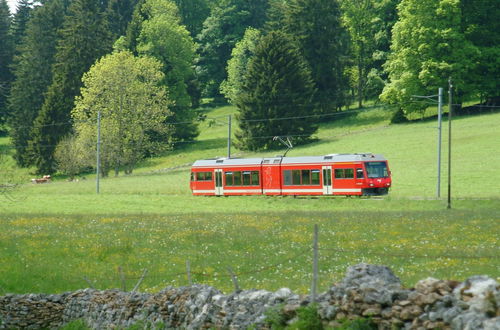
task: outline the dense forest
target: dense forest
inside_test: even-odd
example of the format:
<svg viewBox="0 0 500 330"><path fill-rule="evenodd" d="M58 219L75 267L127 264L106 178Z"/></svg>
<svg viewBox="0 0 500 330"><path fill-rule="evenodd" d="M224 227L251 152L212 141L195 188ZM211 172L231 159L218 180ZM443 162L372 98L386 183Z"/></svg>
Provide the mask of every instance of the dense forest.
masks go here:
<svg viewBox="0 0 500 330"><path fill-rule="evenodd" d="M8 135L15 151L14 158L19 166L36 168L39 174L61 173L73 175L94 166L97 141L96 126L100 127L101 174L106 176L110 171L130 173L137 161L182 146L182 142L195 140L198 134L197 123L204 119L199 110L201 105L233 104L238 110L237 146L243 150L264 150L278 147L269 139L258 138L264 136L292 136L296 144L310 141L321 122L334 120L335 114L353 104L362 107L367 100L377 100L391 106L398 120L425 109L429 104L414 101L413 95L434 95L439 87L447 88L452 81L454 104L470 101L494 105L500 95L500 8L498 0L127 0L19 0L16 12L11 14L6 0L0 0L0 134ZM276 122L275 118L296 118Z"/></svg>

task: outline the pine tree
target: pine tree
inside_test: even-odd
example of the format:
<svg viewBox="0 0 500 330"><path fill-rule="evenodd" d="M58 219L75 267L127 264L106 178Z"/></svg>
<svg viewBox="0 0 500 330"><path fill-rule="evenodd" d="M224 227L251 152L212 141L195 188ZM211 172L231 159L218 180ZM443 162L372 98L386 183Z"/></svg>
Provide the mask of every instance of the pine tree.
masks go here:
<svg viewBox="0 0 500 330"><path fill-rule="evenodd" d="M33 0L20 0L18 3L16 12L13 18L11 28L11 33L15 47L21 44L23 38L25 34L27 24L30 19L32 13L33 7Z"/></svg>
<svg viewBox="0 0 500 330"><path fill-rule="evenodd" d="M255 49L255 53L248 66L248 71L240 93L235 100L239 112L238 117L240 131L236 134L240 148L250 150L271 149L283 147L273 141L272 136L292 136L295 144L306 143L317 129L316 121L311 115L315 111L314 96L314 84L308 67L299 50L284 32L271 32L262 38Z"/></svg>
<svg viewBox="0 0 500 330"><path fill-rule="evenodd" d="M117 38L125 34L127 29L127 27L132 18L133 13L135 6L139 0L109 0L108 4L107 13L107 19L109 23L111 33Z"/></svg>
<svg viewBox="0 0 500 330"><path fill-rule="evenodd" d="M26 150L35 118L36 118L43 104L45 94L52 80L52 66L55 60L56 45L58 38L58 31L62 26L63 20L69 0L53 0L35 9L26 29L26 36L19 47L19 51L14 68L15 77L9 98L10 110L11 115L9 119L11 141L16 151L14 156L19 166L28 166L30 161Z"/></svg>
<svg viewBox="0 0 500 330"><path fill-rule="evenodd" d="M285 31L294 37L311 69L312 76L317 89L316 100L320 106L319 111L327 114L333 110L338 110L346 104L346 93L348 89L348 82L344 74L348 47L348 35L341 23L341 13L337 0L292 0L288 3L284 19Z"/></svg>
<svg viewBox="0 0 500 330"><path fill-rule="evenodd" d="M11 14L6 0L0 0L0 134L3 130L3 124L5 123L7 116L7 105L6 101L12 76L10 66L12 62L13 50L13 44L11 36L9 32L11 23Z"/></svg>
<svg viewBox="0 0 500 330"><path fill-rule="evenodd" d="M39 173L52 173L54 169L54 151L58 142L71 131L70 113L74 105L74 97L80 94L81 80L82 76L98 58L111 51L112 41L107 21L98 0L74 0L71 4L61 32L61 39L58 45L53 74L53 81L48 90L45 101L38 116L35 121L29 148Z"/></svg>

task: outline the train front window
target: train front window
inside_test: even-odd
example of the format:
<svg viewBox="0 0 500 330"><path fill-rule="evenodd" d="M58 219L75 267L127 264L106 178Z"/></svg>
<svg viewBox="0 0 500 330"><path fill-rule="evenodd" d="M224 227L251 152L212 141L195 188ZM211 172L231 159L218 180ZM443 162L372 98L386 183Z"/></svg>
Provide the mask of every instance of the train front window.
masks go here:
<svg viewBox="0 0 500 330"><path fill-rule="evenodd" d="M366 162L365 165L368 178L379 178L388 177L387 163L383 162Z"/></svg>

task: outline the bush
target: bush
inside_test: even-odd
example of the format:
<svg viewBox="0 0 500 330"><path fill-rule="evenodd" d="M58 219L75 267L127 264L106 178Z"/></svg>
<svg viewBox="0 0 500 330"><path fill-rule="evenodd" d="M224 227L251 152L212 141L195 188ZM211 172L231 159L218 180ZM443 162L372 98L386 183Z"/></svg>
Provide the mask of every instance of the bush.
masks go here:
<svg viewBox="0 0 500 330"><path fill-rule="evenodd" d="M323 325L318 313L318 309L317 304L311 304L307 306L300 307L297 311L298 320L291 325L289 329L306 330L320 330L324 329Z"/></svg>

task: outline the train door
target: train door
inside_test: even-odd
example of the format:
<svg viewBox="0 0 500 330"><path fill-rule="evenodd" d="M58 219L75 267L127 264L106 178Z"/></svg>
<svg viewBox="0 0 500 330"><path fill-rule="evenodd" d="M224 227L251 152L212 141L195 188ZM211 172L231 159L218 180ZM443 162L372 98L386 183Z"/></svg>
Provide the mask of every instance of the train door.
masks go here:
<svg viewBox="0 0 500 330"><path fill-rule="evenodd" d="M333 194L332 183L332 166L322 166L323 186L323 195L331 195Z"/></svg>
<svg viewBox="0 0 500 330"><path fill-rule="evenodd" d="M215 184L215 195L219 196L222 195L223 195L223 180L222 178L223 174L223 170L221 169L216 169L214 170Z"/></svg>

